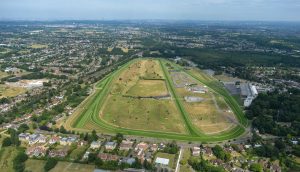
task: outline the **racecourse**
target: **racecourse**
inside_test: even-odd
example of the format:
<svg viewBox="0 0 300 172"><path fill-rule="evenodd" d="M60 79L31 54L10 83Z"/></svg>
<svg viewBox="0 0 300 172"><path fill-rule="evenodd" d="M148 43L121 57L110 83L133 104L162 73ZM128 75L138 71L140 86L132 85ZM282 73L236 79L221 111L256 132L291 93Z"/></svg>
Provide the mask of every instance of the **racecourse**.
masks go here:
<svg viewBox="0 0 300 172"><path fill-rule="evenodd" d="M116 77L130 65L140 59L135 59L125 64L115 71L105 77L94 85L94 92L78 106L74 113L67 120L64 125L67 130L73 130L83 132L90 131L94 129L100 133L121 133L125 135L134 135L139 136L161 138L166 139L186 141L205 141L207 142L222 141L236 138L240 136L244 133L248 123L241 108L236 101L218 81L212 77L207 76L201 73L195 72L195 70L185 70L180 65L173 64L176 68L176 69L184 72L190 76L208 87L212 91L222 96L235 115L239 123L235 127L225 131L214 134L205 134L196 127L193 124L189 115L184 108L182 100L179 99L166 66L166 63L173 63L163 59L158 60L163 72L170 92L172 97L175 101L176 105L179 110L185 125L187 132L186 134L182 133L135 129L122 127L109 123L102 118L99 114L102 107L109 93L112 86L112 80Z"/></svg>

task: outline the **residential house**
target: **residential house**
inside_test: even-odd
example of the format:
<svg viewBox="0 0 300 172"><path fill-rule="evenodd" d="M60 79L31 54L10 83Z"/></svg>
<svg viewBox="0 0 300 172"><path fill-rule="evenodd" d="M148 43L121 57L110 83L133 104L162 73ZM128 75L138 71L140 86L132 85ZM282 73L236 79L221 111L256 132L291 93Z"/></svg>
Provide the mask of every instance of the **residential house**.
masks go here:
<svg viewBox="0 0 300 172"><path fill-rule="evenodd" d="M192 155L195 156L200 156L200 151L201 151L200 147L193 147L192 150Z"/></svg>
<svg viewBox="0 0 300 172"><path fill-rule="evenodd" d="M124 150L128 151L132 148L133 144L133 142L131 141L123 140L120 145L119 151L120 150Z"/></svg>
<svg viewBox="0 0 300 172"><path fill-rule="evenodd" d="M88 142L83 140L79 140L81 141L78 141L77 146L84 146L88 144Z"/></svg>
<svg viewBox="0 0 300 172"><path fill-rule="evenodd" d="M18 135L19 139L19 140L23 141L27 141L29 139L29 135L31 134L27 133L21 133Z"/></svg>
<svg viewBox="0 0 300 172"><path fill-rule="evenodd" d="M142 162L144 162L145 158L145 153L143 149L138 149L137 154L136 152L136 157Z"/></svg>
<svg viewBox="0 0 300 172"><path fill-rule="evenodd" d="M155 165L156 164L160 166L164 166L167 167L169 163L169 159L157 157L155 161Z"/></svg>
<svg viewBox="0 0 300 172"><path fill-rule="evenodd" d="M47 137L43 135L40 135L38 141L38 143L46 143L47 141Z"/></svg>
<svg viewBox="0 0 300 172"><path fill-rule="evenodd" d="M158 146L158 150L163 150L164 149L166 145L164 143L160 143Z"/></svg>
<svg viewBox="0 0 300 172"><path fill-rule="evenodd" d="M135 151L142 150L144 151L148 149L149 145L148 144L144 142L140 142L140 143L136 145L135 150Z"/></svg>
<svg viewBox="0 0 300 172"><path fill-rule="evenodd" d="M124 163L128 163L126 164L133 165L131 164L135 163L135 158L126 158L126 157L122 159L123 164Z"/></svg>
<svg viewBox="0 0 300 172"><path fill-rule="evenodd" d="M271 165L270 168L270 172L281 172L281 167L279 165L273 164L275 165Z"/></svg>
<svg viewBox="0 0 300 172"><path fill-rule="evenodd" d="M40 146L31 146L33 147L28 147L26 151L26 154L30 157L42 157L46 155L47 148Z"/></svg>
<svg viewBox="0 0 300 172"><path fill-rule="evenodd" d="M49 141L49 144L54 144L59 142L60 141L60 137L56 136L52 136Z"/></svg>
<svg viewBox="0 0 300 172"><path fill-rule="evenodd" d="M39 140L39 134L31 134L30 136L29 134L29 138L28 141L29 139L29 144L32 145L38 142Z"/></svg>
<svg viewBox="0 0 300 172"><path fill-rule="evenodd" d="M93 141L90 146L91 149L99 149L101 146L101 141Z"/></svg>
<svg viewBox="0 0 300 172"><path fill-rule="evenodd" d="M212 149L209 147L204 147L202 150L203 153L208 156L212 156L213 154Z"/></svg>
<svg viewBox="0 0 300 172"><path fill-rule="evenodd" d="M87 150L83 156L83 159L88 159L90 152L88 151Z"/></svg>
<svg viewBox="0 0 300 172"><path fill-rule="evenodd" d="M105 149L108 150L114 150L116 147L117 146L116 142L107 142L105 145Z"/></svg>
<svg viewBox="0 0 300 172"><path fill-rule="evenodd" d="M214 159L210 161L213 165L217 166L221 166L219 165L223 164L223 161L220 159Z"/></svg>
<svg viewBox="0 0 300 172"><path fill-rule="evenodd" d="M116 155L109 154L105 153L99 153L98 156L101 160L106 161L115 161L119 160L119 157Z"/></svg>
<svg viewBox="0 0 300 172"><path fill-rule="evenodd" d="M246 150L247 149L251 148L251 145L246 145L244 146Z"/></svg>
<svg viewBox="0 0 300 172"><path fill-rule="evenodd" d="M49 152L49 156L53 158L54 157L58 157L63 158L67 156L68 154L68 149L60 149L58 150L50 150Z"/></svg>
<svg viewBox="0 0 300 172"><path fill-rule="evenodd" d="M60 144L65 146L66 145L68 144L67 140L68 142L68 138L64 137L60 139Z"/></svg>
<svg viewBox="0 0 300 172"><path fill-rule="evenodd" d="M158 150L158 145L156 144L152 144L150 147L150 151L155 152Z"/></svg>
<svg viewBox="0 0 300 172"><path fill-rule="evenodd" d="M77 137L73 136L72 137L68 137L68 142L67 140L68 145L70 145L77 142Z"/></svg>
<svg viewBox="0 0 300 172"><path fill-rule="evenodd" d="M74 143L76 143L77 139L76 137L64 137L60 139L60 144L65 146L66 145L70 145Z"/></svg>

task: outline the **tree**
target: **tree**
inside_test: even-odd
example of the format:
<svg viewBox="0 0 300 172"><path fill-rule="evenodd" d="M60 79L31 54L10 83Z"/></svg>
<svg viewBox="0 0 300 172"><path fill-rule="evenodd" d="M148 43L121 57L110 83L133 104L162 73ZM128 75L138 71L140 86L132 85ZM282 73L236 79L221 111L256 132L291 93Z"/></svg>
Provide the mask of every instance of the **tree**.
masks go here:
<svg viewBox="0 0 300 172"><path fill-rule="evenodd" d="M24 123L20 125L18 129L18 131L22 133L28 130L29 128L27 124Z"/></svg>
<svg viewBox="0 0 300 172"><path fill-rule="evenodd" d="M226 162L227 162L231 159L231 155L229 153L225 152L221 146L217 145L216 146L212 148L214 155L218 158L225 161Z"/></svg>
<svg viewBox="0 0 300 172"><path fill-rule="evenodd" d="M249 169L254 172L262 172L263 170L262 166L261 165L257 163L252 163L254 164L251 164Z"/></svg>
<svg viewBox="0 0 300 172"><path fill-rule="evenodd" d="M117 133L115 137L115 139L116 139L118 144L120 144L124 138L124 137L121 133Z"/></svg>
<svg viewBox="0 0 300 172"><path fill-rule="evenodd" d="M59 132L64 134L67 133L66 129L62 126L61 125Z"/></svg>
<svg viewBox="0 0 300 172"><path fill-rule="evenodd" d="M48 171L55 167L57 163L57 160L53 158L49 158L49 160L48 158L44 166L44 170L47 171Z"/></svg>
<svg viewBox="0 0 300 172"><path fill-rule="evenodd" d="M28 158L28 156L23 152L19 152L15 158L13 160L13 167L16 172L23 172L25 168L25 163L24 163Z"/></svg>
<svg viewBox="0 0 300 172"><path fill-rule="evenodd" d="M90 153L88 156L88 163L91 163L95 162L95 161L97 157L98 156L94 153Z"/></svg>
<svg viewBox="0 0 300 172"><path fill-rule="evenodd" d="M17 146L21 145L20 144L19 138L17 133L16 130L12 129L9 129L8 131L10 134L10 139L12 144Z"/></svg>
<svg viewBox="0 0 300 172"><path fill-rule="evenodd" d="M172 154L176 154L179 150L179 148L175 141L171 142L173 143L168 143L164 149L163 152Z"/></svg>
<svg viewBox="0 0 300 172"><path fill-rule="evenodd" d="M9 146L13 143L11 143L11 139L9 137L5 138L2 142L2 146L5 147Z"/></svg>
<svg viewBox="0 0 300 172"><path fill-rule="evenodd" d="M143 164L144 168L147 170L153 170L153 167L151 163L149 163L146 159Z"/></svg>
<svg viewBox="0 0 300 172"><path fill-rule="evenodd" d="M95 164L97 167L101 167L103 165L103 161L99 158L97 156L95 160Z"/></svg>
<svg viewBox="0 0 300 172"><path fill-rule="evenodd" d="M93 130L92 132L91 139L92 137L92 141L97 141L98 139L98 138L97 134L95 130Z"/></svg>
<svg viewBox="0 0 300 172"><path fill-rule="evenodd" d="M280 150L284 150L286 146L284 142L280 139L279 139L275 141L275 147L279 149Z"/></svg>

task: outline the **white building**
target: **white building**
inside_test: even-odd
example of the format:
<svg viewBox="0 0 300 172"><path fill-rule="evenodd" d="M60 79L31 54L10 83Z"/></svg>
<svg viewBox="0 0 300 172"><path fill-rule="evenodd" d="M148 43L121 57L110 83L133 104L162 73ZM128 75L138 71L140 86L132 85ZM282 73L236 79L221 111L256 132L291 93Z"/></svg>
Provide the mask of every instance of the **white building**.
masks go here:
<svg viewBox="0 0 300 172"><path fill-rule="evenodd" d="M155 161L155 164L163 166L168 166L169 162L169 159L157 157Z"/></svg>
<svg viewBox="0 0 300 172"><path fill-rule="evenodd" d="M90 146L91 149L99 149L101 146L101 141L93 141Z"/></svg>

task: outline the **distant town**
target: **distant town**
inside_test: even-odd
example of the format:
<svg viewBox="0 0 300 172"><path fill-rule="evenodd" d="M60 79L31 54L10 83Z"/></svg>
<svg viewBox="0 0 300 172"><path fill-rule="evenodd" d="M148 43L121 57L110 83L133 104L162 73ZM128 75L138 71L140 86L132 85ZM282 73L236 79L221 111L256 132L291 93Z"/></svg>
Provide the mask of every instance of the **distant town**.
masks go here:
<svg viewBox="0 0 300 172"><path fill-rule="evenodd" d="M234 172L251 171L267 171L274 172L300 170L300 120L299 116L300 90L300 37L297 29L277 23L254 23L192 22L134 21L130 22L116 21L70 21L44 22L2 21L0 28L0 171L129 171L172 171L177 172L200 171L230 171ZM299 25L290 24L299 29Z"/></svg>

